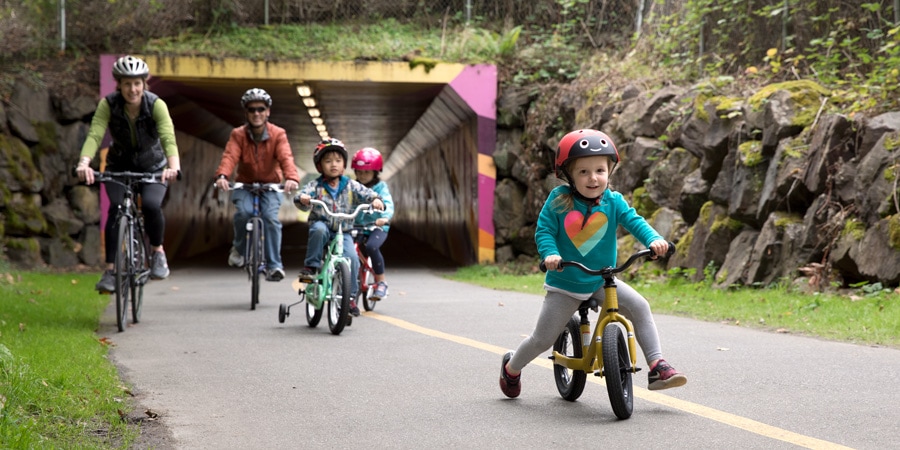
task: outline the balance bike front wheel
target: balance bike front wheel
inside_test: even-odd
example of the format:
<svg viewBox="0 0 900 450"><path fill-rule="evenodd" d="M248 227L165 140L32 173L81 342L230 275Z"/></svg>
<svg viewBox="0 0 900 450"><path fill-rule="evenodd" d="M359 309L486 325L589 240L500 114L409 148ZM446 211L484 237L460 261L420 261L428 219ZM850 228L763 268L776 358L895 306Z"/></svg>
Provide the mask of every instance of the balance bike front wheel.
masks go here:
<svg viewBox="0 0 900 450"><path fill-rule="evenodd" d="M627 419L632 415L634 398L631 361L628 346L620 327L616 324L610 323L604 328L602 340L602 357L604 366L603 370L609 397L613 411L619 419Z"/></svg>

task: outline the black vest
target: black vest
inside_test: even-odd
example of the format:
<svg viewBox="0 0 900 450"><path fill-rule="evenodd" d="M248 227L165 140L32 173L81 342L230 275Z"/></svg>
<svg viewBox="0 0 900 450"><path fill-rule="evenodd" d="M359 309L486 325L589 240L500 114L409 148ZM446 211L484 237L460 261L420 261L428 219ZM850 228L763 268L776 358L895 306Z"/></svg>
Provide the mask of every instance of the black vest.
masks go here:
<svg viewBox="0 0 900 450"><path fill-rule="evenodd" d="M117 171L155 172L167 166L167 160L160 141L155 121L152 117L152 109L159 96L144 90L138 117L135 121L136 145L132 144L131 125L125 111L125 102L123 96L118 92L107 95L106 99L110 107L110 117L108 127L113 143L107 156L108 170Z"/></svg>

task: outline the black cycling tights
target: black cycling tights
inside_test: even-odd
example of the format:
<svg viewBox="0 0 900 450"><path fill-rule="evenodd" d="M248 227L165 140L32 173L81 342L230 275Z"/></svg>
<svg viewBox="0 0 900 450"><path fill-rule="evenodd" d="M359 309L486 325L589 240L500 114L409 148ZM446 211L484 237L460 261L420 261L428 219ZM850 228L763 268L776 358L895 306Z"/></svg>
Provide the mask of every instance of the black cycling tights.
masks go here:
<svg viewBox="0 0 900 450"><path fill-rule="evenodd" d="M141 198L142 211L145 223L145 229L151 246L162 246L165 226L165 220L161 209L163 200L168 186L158 183L141 183L138 188ZM104 183L110 202L105 230L105 254L107 263L115 263L117 233L115 219L118 207L124 200L124 187L115 183L108 182Z"/></svg>

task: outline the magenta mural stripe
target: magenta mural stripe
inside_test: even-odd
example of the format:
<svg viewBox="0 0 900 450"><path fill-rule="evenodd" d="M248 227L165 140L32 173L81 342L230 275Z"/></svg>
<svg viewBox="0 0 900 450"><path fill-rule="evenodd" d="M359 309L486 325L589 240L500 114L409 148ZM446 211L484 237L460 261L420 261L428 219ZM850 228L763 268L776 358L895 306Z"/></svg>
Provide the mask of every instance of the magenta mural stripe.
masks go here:
<svg viewBox="0 0 900 450"><path fill-rule="evenodd" d="M115 80L112 75L112 68L118 56L109 54L102 54L100 57L100 96L101 98L115 91L116 87ZM109 201L106 192L105 187L101 185L100 190L100 211L101 215L100 228L102 233L105 228L105 224L108 219L107 214L109 207ZM101 149L106 148L110 145L111 139L108 132L107 132L101 145Z"/></svg>
<svg viewBox="0 0 900 450"><path fill-rule="evenodd" d="M496 146L496 101L498 90L496 65L468 65L450 84L455 91L478 116L477 129L478 154L492 156ZM494 173L483 173L481 164L479 162L478 187L478 228L492 237L495 233L493 221L494 193L496 182Z"/></svg>

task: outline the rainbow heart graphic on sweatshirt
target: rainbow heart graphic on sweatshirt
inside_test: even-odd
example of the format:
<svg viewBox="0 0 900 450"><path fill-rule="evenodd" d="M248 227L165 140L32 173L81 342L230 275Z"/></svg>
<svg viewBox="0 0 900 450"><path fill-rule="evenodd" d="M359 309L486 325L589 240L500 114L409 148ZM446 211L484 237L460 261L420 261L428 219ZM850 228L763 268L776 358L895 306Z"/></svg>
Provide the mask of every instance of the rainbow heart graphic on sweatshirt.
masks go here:
<svg viewBox="0 0 900 450"><path fill-rule="evenodd" d="M590 215L585 222L584 214L578 211L571 211L565 216L564 223L567 235L575 246L583 256L587 255L596 246L607 231L608 223L608 219L606 215L600 212L596 212Z"/></svg>

